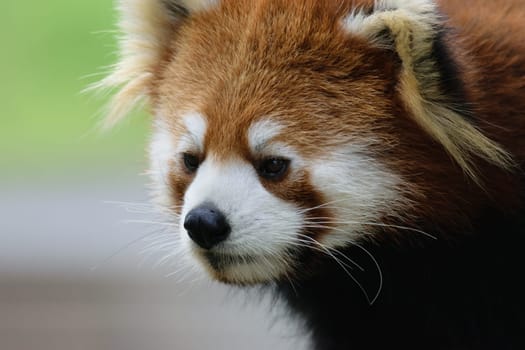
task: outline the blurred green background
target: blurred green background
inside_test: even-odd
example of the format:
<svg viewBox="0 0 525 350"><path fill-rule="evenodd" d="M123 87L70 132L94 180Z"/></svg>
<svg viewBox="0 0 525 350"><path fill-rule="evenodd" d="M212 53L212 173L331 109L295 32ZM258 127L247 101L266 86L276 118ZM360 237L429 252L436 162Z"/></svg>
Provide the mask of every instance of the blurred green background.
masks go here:
<svg viewBox="0 0 525 350"><path fill-rule="evenodd" d="M103 116L103 106L106 99L93 93L81 93L89 84L101 78L104 70L116 60L115 24L117 17L112 0L73 1L63 0L41 1L29 1L2 0L0 4L0 40L1 44L0 71L1 126L0 131L0 162L1 176L17 177L37 172L39 176L54 175L74 168L81 169L98 165L100 172L108 165L118 168L125 166L140 168L136 163L144 161L143 151L147 133L148 117L141 114L132 116L115 130L102 134L96 128L97 123Z"/></svg>

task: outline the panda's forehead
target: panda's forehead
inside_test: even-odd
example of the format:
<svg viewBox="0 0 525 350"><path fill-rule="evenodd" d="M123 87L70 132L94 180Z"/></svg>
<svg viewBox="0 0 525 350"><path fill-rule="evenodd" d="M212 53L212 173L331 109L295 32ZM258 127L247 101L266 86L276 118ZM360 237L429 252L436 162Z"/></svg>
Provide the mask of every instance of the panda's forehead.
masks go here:
<svg viewBox="0 0 525 350"><path fill-rule="evenodd" d="M189 151L201 154L208 153L213 154L215 158L221 159L228 158L234 155L242 155L245 153L252 157L267 155L280 155L292 151L283 139L285 128L283 123L268 116L259 118L242 124L232 123L224 123L217 125L212 120L211 124L206 114L196 111L190 111L182 114L180 119L184 130L183 134L179 137L179 152Z"/></svg>

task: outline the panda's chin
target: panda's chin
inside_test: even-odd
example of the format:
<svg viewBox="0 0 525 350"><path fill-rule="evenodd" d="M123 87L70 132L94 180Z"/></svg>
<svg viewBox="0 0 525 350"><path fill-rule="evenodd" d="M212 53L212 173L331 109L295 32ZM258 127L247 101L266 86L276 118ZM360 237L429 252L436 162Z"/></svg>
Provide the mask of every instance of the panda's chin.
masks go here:
<svg viewBox="0 0 525 350"><path fill-rule="evenodd" d="M240 285L252 285L265 284L280 279L282 276L287 274L287 265L282 260L272 256L263 255L233 254L218 253L209 251L198 252L198 258L212 278L227 284Z"/></svg>

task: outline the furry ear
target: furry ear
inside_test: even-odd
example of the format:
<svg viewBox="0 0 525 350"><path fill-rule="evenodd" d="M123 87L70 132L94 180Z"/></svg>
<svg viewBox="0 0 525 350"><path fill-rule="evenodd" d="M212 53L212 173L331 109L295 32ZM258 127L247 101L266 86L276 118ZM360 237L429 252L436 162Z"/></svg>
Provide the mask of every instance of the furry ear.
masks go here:
<svg viewBox="0 0 525 350"><path fill-rule="evenodd" d="M205 10L215 5L218 0L119 0L118 5L120 16L119 27L121 34L119 38L119 58L117 63L111 67L111 72L107 77L90 87L95 90L106 89L118 89L117 93L110 102L108 112L103 124L103 128L109 128L113 126L128 114L139 103L147 100L155 69L168 48L170 41L176 33L179 24L194 13Z"/></svg>
<svg viewBox="0 0 525 350"><path fill-rule="evenodd" d="M512 168L513 163L510 155L497 144L488 138L467 119L468 108L457 99L462 89L458 76L458 70L446 47L443 37L445 29L441 16L433 0L376 0L373 8L369 12L362 9L355 10L344 19L343 26L349 33L366 38L371 44L381 48L395 50L402 63L402 69L399 78L399 92L406 106L411 112L411 116L420 127L442 145L468 176L481 185L474 158L479 157L491 163L506 169Z"/></svg>

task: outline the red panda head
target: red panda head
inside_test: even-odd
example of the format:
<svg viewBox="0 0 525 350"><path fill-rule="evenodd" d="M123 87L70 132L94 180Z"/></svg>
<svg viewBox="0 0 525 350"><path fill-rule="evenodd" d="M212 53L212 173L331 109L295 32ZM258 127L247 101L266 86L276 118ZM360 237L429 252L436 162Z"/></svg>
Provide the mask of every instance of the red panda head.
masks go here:
<svg viewBox="0 0 525 350"><path fill-rule="evenodd" d="M428 226L467 225L473 197L480 191L469 183L481 183L474 161L481 159L500 168L511 164L507 154L471 124L457 104L457 96L443 87L448 73L441 63L444 52L437 52L443 25L431 0L337 1L239 0L122 0L122 59L101 86L122 86L112 105L109 124L121 118L136 101L147 97L155 117L150 156L156 195L175 217L181 250L198 258L216 279L239 284L265 282L302 274L306 255L327 254L361 240L418 235Z"/></svg>

